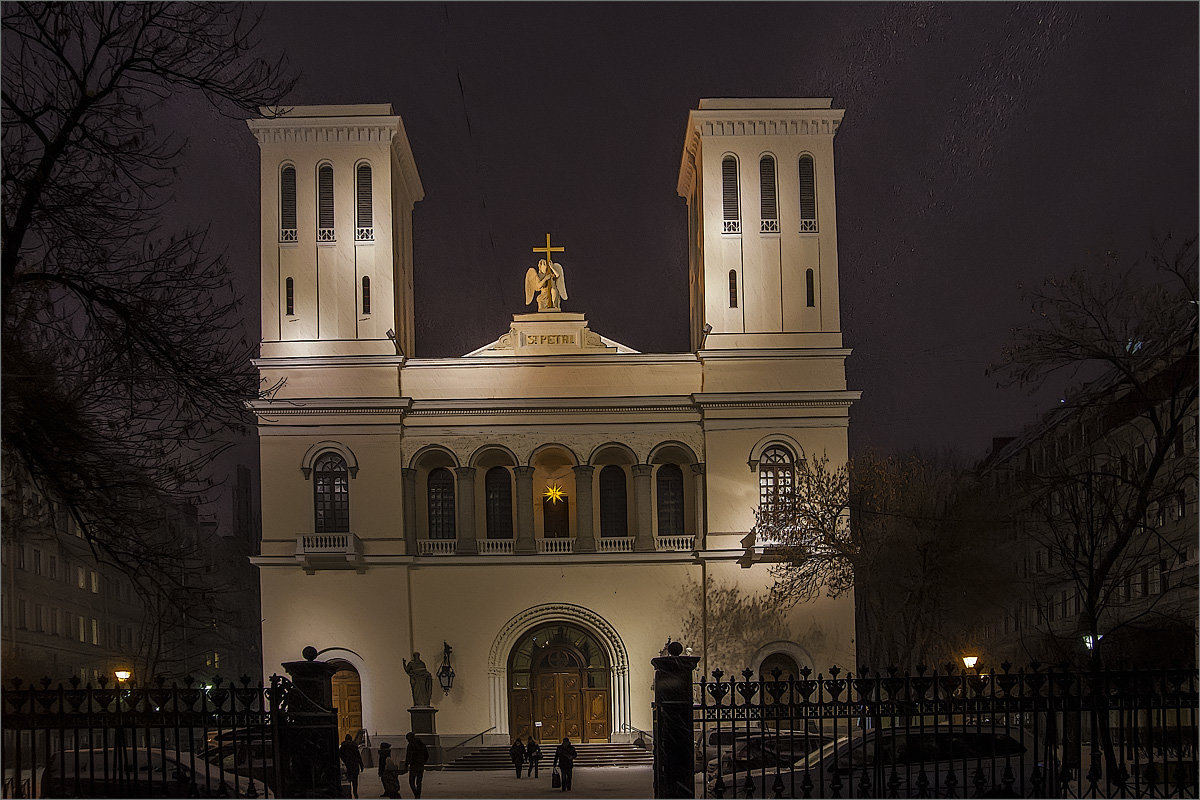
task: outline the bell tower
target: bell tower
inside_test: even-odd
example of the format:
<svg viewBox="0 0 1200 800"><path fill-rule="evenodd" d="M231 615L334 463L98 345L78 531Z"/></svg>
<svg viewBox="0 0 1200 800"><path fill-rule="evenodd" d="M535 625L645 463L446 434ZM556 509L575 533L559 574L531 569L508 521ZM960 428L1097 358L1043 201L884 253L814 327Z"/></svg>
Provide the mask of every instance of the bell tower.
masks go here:
<svg viewBox="0 0 1200 800"><path fill-rule="evenodd" d="M709 350L841 347L839 308L833 139L844 113L827 98L754 98L750 99L703 99L689 117L677 191L688 203L690 308L692 350Z"/></svg>
<svg viewBox="0 0 1200 800"><path fill-rule="evenodd" d="M387 103L370 105L293 106L272 115L273 109L263 109L264 117L247 121L261 148L261 281L262 356L266 357L360 355L414 355L412 209L424 194L402 120Z"/></svg>

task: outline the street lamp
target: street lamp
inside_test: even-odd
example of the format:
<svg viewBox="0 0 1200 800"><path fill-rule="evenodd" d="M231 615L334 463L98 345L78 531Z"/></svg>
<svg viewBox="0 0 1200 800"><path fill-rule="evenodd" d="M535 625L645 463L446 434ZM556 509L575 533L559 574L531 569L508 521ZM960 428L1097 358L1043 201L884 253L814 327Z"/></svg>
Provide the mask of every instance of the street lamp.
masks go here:
<svg viewBox="0 0 1200 800"><path fill-rule="evenodd" d="M978 661L978 656L974 655L963 655L962 661L966 669L974 669Z"/></svg>
<svg viewBox="0 0 1200 800"><path fill-rule="evenodd" d="M450 656L453 649L444 640L443 661L436 674L440 685L447 696L453 685L455 673L450 663Z"/></svg>
<svg viewBox="0 0 1200 800"><path fill-rule="evenodd" d="M117 680L122 683L128 680L132 676L132 672L128 669L122 668L114 671L114 675Z"/></svg>

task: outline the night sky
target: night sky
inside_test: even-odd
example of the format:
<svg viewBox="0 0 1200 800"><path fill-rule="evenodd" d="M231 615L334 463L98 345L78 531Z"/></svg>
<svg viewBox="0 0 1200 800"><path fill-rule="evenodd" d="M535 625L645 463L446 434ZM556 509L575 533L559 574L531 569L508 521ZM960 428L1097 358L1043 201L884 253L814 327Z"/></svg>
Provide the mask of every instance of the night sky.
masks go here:
<svg viewBox="0 0 1200 800"><path fill-rule="evenodd" d="M703 97L829 96L847 114L835 140L842 319L849 387L865 392L851 412L851 449L953 448L970 460L982 456L994 435L1013 434L1053 403L1054 394L998 389L985 372L1013 328L1030 318L1019 289L1092 260L1106 248L1137 256L1157 233L1193 234L1198 224L1197 4L1067 4L512 4L272 3L265 6L261 40L266 53L284 52L302 76L291 103L392 103L404 120L427 196L415 210L417 357L458 356L497 338L522 306L522 279L547 231L563 246L570 298L563 308L587 313L592 329L642 351L687 351L686 203L675 191L688 111ZM175 195L184 214L213 225L213 244L227 249L248 302L249 328L258 337L258 150L243 122L215 116L205 102L174 102L169 118L192 137Z"/></svg>

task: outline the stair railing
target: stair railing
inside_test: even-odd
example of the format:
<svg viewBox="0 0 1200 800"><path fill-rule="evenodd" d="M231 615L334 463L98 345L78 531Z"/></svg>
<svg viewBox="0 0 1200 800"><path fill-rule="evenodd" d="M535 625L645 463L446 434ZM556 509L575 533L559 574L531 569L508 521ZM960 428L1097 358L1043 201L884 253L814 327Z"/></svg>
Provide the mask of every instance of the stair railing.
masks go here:
<svg viewBox="0 0 1200 800"><path fill-rule="evenodd" d="M653 744L653 737L651 733L642 730L634 726L630 726L630 732L635 734L633 741L635 742L640 738L645 744L646 749L652 748Z"/></svg>
<svg viewBox="0 0 1200 800"><path fill-rule="evenodd" d="M443 757L443 763L450 763L455 757L451 755L456 751L467 746L472 740L479 739L486 734L496 729L496 725L489 728L474 735L445 751ZM482 739L480 743L482 746Z"/></svg>

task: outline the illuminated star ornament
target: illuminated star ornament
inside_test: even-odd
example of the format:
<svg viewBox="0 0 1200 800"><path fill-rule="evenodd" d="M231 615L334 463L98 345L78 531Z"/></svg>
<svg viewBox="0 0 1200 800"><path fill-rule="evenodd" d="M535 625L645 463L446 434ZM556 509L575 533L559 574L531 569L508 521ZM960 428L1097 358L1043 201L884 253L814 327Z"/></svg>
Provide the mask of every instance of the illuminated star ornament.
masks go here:
<svg viewBox="0 0 1200 800"><path fill-rule="evenodd" d="M556 484L547 487L544 497L552 503L556 503L561 501L564 499L565 495L560 485Z"/></svg>

